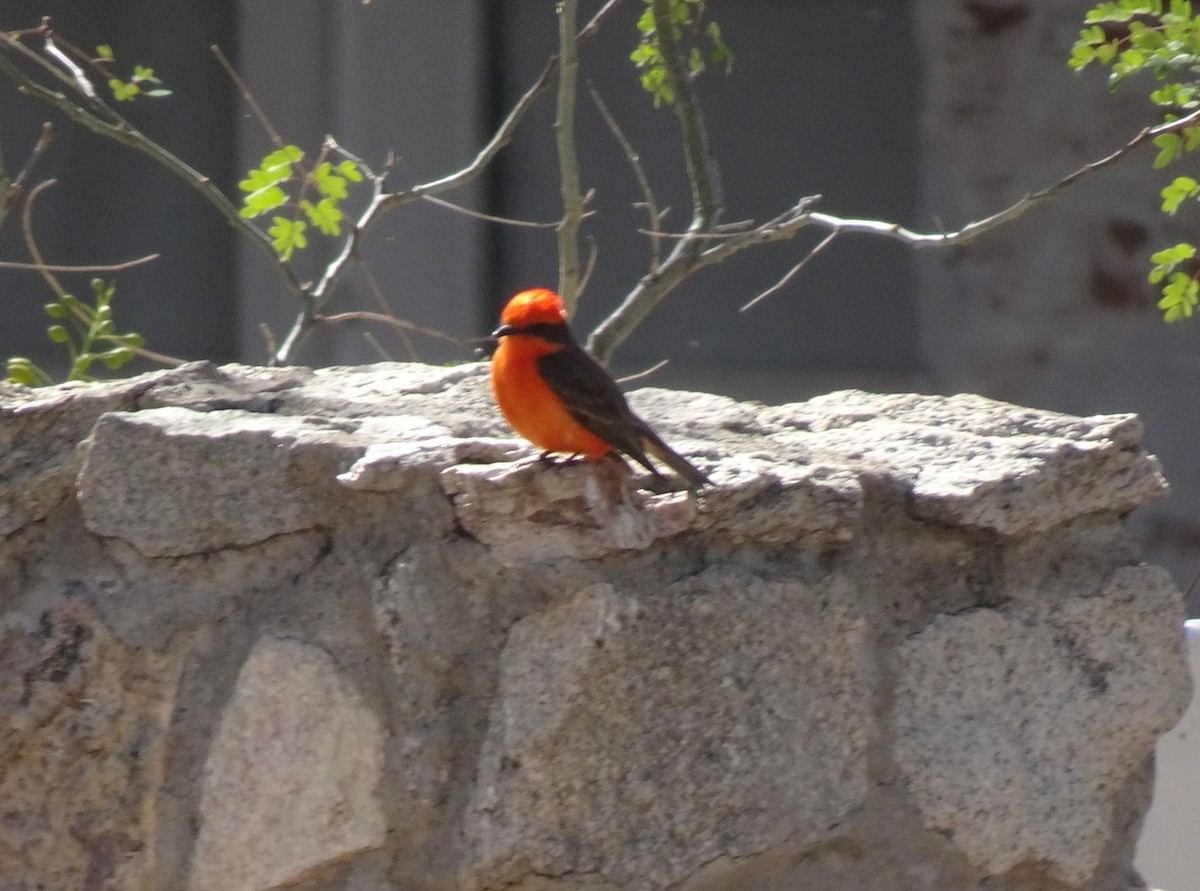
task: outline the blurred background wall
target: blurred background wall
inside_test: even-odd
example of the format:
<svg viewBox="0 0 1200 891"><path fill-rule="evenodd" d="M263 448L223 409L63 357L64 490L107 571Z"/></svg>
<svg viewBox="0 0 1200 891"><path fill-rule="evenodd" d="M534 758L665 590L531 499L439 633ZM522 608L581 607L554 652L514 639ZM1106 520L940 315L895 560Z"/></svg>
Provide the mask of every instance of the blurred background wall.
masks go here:
<svg viewBox="0 0 1200 891"><path fill-rule="evenodd" d="M693 279L656 311L613 361L621 373L672 360L648 382L779 402L841 387L978 393L1074 413L1139 411L1176 490L1170 500L1135 520L1149 559L1166 564L1186 586L1200 564L1200 474L1189 452L1200 431L1187 384L1196 369L1200 328L1162 325L1146 275L1148 252L1177 240L1156 209L1161 177L1142 153L1078 185L1061 200L962 248L921 252L865 235L840 238L771 299L745 314L737 310L796 262L821 233L744 254ZM927 231L952 228L999 209L1121 145L1154 116L1136 86L1109 96L1100 73L1074 74L1064 66L1087 0L742 0L707 4L737 56L732 75L709 70L698 83L725 184L728 221L771 217L806 195L821 193L826 212L891 220ZM236 183L271 147L208 48L220 44L285 138L314 154L327 133L378 169L393 151L393 188L433 179L467 164L555 48L556 21L549 0L372 0L211 0L205 3L0 0L0 28L33 27L44 14L80 46L110 43L119 61L153 65L175 95L122 108L132 120L237 198ZM43 120L55 121L60 136L36 173L60 181L38 201L34 226L52 263L114 262L157 251L161 260L119 276L116 309L119 327L142 331L153 349L188 359L265 361L263 325L282 338L296 310L265 259L242 243L196 192L132 154L79 130L0 83L0 137L9 171L19 170ZM462 337L482 337L513 290L556 282L554 230L501 226L421 203L386 216L371 232L364 251L391 307L403 318ZM585 231L599 258L576 325L585 332L610 310L646 270L645 218L631 169L589 99L580 99L579 123L584 188L595 190ZM583 76L595 84L641 156L672 230L687 226L688 202L673 114L653 107L628 61L642 2L627 0L583 49ZM557 216L558 188L548 95L484 177L448 199L493 214L547 223ZM37 275L0 270L0 357L20 353L53 365L40 307L51 295ZM355 324L312 337L299 358L317 366L411 356L392 331ZM443 363L471 358L471 352L418 338L418 357ZM375 308L361 279L351 274L334 308ZM0 235L0 259L25 258L15 220ZM300 269L313 276L331 248L317 245ZM66 277L67 286L84 293L88 276ZM601 4L583 2L584 20Z"/></svg>

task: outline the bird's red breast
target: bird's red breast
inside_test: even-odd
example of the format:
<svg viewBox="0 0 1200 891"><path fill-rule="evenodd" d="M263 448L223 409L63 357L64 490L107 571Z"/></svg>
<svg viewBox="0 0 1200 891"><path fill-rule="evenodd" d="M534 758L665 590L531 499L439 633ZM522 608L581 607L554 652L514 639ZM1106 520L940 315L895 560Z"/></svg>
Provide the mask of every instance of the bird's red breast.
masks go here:
<svg viewBox="0 0 1200 891"><path fill-rule="evenodd" d="M502 413L516 432L544 451L581 455L590 459L599 458L613 451L613 447L583 427L572 415L566 404L548 385L537 365L538 358L563 350L563 345L547 339L534 326L565 325L565 314L560 296L546 289L534 289L521 292L511 299L502 311L499 344L491 360L491 383L494 396Z"/></svg>
<svg viewBox="0 0 1200 891"><path fill-rule="evenodd" d="M681 475L693 487L710 484L709 478L685 458L672 450L629 406L615 379L572 338L559 295L545 289L530 289L513 296L501 313L501 325L492 333L499 343L491 364L491 384L499 408L516 432L543 450L597 459L614 452L625 453L658 477L663 476L647 456L652 455Z"/></svg>

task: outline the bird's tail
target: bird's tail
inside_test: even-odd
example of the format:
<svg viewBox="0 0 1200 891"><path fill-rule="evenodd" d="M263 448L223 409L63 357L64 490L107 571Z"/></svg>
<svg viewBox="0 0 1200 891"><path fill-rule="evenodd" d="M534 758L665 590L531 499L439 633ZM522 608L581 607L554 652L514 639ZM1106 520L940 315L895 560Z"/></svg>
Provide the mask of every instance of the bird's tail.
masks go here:
<svg viewBox="0 0 1200 891"><path fill-rule="evenodd" d="M712 485L711 480L703 473L686 459L674 451L655 435L643 435L643 446L646 452L666 465L682 477L694 488L706 485Z"/></svg>

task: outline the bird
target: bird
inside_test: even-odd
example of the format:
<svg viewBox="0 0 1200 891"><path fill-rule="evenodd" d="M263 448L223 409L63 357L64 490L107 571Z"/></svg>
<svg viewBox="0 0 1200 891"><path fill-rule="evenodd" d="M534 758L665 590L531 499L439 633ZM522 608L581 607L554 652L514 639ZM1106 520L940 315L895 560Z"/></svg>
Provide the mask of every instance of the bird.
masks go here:
<svg viewBox="0 0 1200 891"><path fill-rule="evenodd" d="M501 413L517 433L543 451L543 459L556 452L596 461L617 451L631 457L660 480L666 477L648 460L651 455L681 476L692 489L712 484L706 475L671 448L632 410L614 378L576 342L566 322L566 314L560 296L547 288L535 288L519 292L509 300L492 335L499 343L492 357L490 375L492 391Z"/></svg>

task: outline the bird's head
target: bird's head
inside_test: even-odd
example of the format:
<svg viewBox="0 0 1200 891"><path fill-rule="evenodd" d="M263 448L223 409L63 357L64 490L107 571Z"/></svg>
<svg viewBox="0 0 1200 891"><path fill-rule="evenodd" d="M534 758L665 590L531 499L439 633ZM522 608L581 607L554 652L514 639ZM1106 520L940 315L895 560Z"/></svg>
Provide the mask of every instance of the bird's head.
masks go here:
<svg viewBox="0 0 1200 891"><path fill-rule="evenodd" d="M535 326L555 326L565 324L566 316L562 300L555 292L542 288L537 288L520 292L510 299L501 314L500 326L493 334L494 338L520 332Z"/></svg>

